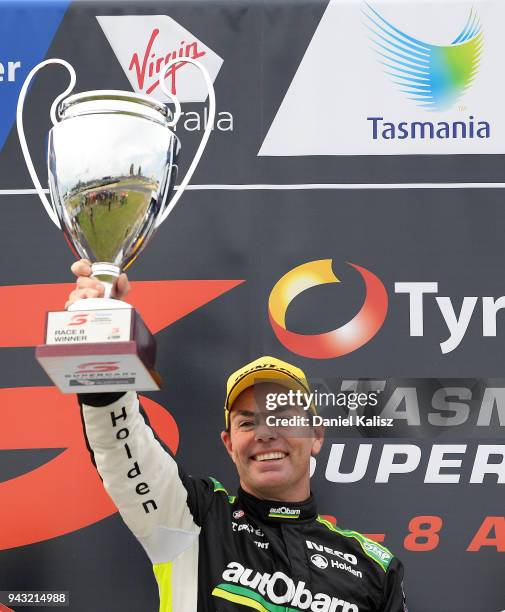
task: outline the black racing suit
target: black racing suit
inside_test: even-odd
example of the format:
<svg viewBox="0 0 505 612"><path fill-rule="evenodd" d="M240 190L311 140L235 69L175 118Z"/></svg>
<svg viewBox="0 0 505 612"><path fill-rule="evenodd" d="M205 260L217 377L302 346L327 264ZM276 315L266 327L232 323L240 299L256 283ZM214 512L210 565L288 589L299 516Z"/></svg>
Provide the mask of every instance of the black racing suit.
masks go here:
<svg viewBox="0 0 505 612"><path fill-rule="evenodd" d="M182 471L166 448L156 438L139 408L136 393L80 396L86 437L95 463L106 489L117 506L124 520L142 544L152 562L160 593L160 612L235 612L253 609L262 612L402 612L406 610L402 584L403 566L387 549L356 532L335 527L318 515L314 498L298 503L262 501L239 489L237 496L230 496L219 482L212 478L193 478Z"/></svg>

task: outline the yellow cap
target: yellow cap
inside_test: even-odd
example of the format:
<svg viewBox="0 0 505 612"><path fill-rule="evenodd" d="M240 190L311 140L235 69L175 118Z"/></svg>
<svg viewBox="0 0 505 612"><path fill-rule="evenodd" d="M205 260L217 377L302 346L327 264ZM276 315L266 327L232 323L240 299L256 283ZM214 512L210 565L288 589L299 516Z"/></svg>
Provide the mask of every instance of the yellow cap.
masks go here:
<svg viewBox="0 0 505 612"><path fill-rule="evenodd" d="M306 393L310 393L310 388L305 375L301 369L274 357L268 356L263 356L245 365L230 375L227 381L227 389L224 409L225 413L225 426L228 430L230 412L234 402L241 392L255 384L271 381L284 386L289 389L298 390ZM312 403L311 410L315 413L315 408Z"/></svg>

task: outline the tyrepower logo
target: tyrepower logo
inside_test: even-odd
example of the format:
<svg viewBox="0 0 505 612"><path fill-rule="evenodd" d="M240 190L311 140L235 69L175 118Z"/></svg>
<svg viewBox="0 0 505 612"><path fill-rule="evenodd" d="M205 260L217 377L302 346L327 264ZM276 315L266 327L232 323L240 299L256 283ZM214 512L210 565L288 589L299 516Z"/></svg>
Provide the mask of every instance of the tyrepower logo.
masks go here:
<svg viewBox="0 0 505 612"><path fill-rule="evenodd" d="M329 359L344 356L358 349L373 339L382 327L388 312L389 297L383 282L371 271L352 263L347 264L357 271L365 285L365 299L358 313L347 323L331 331L317 334L305 334L288 330L286 322L286 313L288 308L301 293L327 283L341 283L332 269L332 259L307 262L285 273L271 290L268 306L269 319L275 334L280 342L293 353L315 359ZM481 316L482 337L497 337L497 319L499 312L505 308L505 296L496 297L488 296L458 296L454 298L439 295L439 282L394 282L394 293L404 297L397 299L396 309L409 309L409 337L421 337L434 333L433 326L425 326L426 311L435 311L445 326L445 338L437 338L442 354L450 353L460 346L466 336L471 320Z"/></svg>
<svg viewBox="0 0 505 612"><path fill-rule="evenodd" d="M372 339L382 326L388 310L388 297L385 287L378 277L368 270L355 264L350 264L359 274L365 283L366 297L360 310L353 319L344 325L329 332L318 334L301 334L288 330L286 326L286 313L289 306L295 298L308 289L328 283L341 283L332 271L332 259L307 262L291 270L280 279L271 291L268 308L270 321L276 336L284 346L299 355L319 359L324 359L340 357L356 350Z"/></svg>
<svg viewBox="0 0 505 612"><path fill-rule="evenodd" d="M133 88L137 92L152 96L165 103L167 99L158 84L159 76L165 65L173 59L185 57L200 60L208 70L211 79L214 83L223 61L219 56L200 40L170 17L165 15L136 15L132 16L98 16L97 19L101 27ZM167 85L178 98L180 102L204 102L208 95L205 83L199 71L193 65L181 63L174 66L167 75Z"/></svg>

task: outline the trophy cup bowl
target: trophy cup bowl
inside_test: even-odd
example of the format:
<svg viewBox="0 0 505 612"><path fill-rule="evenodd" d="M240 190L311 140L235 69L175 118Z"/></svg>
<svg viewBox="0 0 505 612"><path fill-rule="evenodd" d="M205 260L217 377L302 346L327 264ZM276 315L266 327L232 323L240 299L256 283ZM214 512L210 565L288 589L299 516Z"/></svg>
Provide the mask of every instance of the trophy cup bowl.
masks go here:
<svg viewBox="0 0 505 612"><path fill-rule="evenodd" d="M92 262L93 276L107 283L106 298L110 292L110 277L116 277L140 255L157 227L169 196L174 191L180 142L169 126L173 115L166 106L149 97L117 91L93 91L71 96L63 101L60 107L60 122L50 130L48 146L48 165L50 193L62 229L69 243L78 256Z"/></svg>
<svg viewBox="0 0 505 612"><path fill-rule="evenodd" d="M182 60L176 59L166 64L159 78L160 88L174 105L174 114L165 104L142 94L114 90L92 91L67 96L76 84L75 70L65 60L52 59L42 62L29 73L20 92L17 111L18 136L28 169L39 196L50 218L63 232L74 254L91 262L92 273L105 287L104 298L78 300L67 311L47 313L46 343L36 348L36 358L61 392L74 393L85 386L87 392L101 392L134 390L156 390L160 388L160 379L154 368L156 342L139 315L129 304L111 298L114 279L131 265L147 245L153 234L169 214L183 193L200 159L213 127L215 114L215 95L210 77L201 63L186 57L183 62L196 65L204 76L209 93L209 118L196 153L176 192L174 193L180 142L173 130L181 114L179 101L166 87L165 78L170 69ZM50 201L46 196L33 165L26 141L23 125L23 105L30 82L37 71L49 64L61 64L70 72L70 86L54 101L50 112L53 125L49 133L47 161Z"/></svg>

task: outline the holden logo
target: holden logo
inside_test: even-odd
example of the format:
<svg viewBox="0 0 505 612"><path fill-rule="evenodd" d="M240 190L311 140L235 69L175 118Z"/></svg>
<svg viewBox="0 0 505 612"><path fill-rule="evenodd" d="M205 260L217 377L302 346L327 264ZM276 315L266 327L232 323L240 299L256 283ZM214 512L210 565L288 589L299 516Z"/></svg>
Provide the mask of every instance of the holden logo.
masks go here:
<svg viewBox="0 0 505 612"><path fill-rule="evenodd" d="M328 567L328 563L327 559L323 556L319 554L315 554L310 557L312 563L317 567L321 569L325 569Z"/></svg>
<svg viewBox="0 0 505 612"><path fill-rule="evenodd" d="M239 519L243 517L245 513L244 512L243 510L237 510L233 512L233 516L235 519Z"/></svg>

